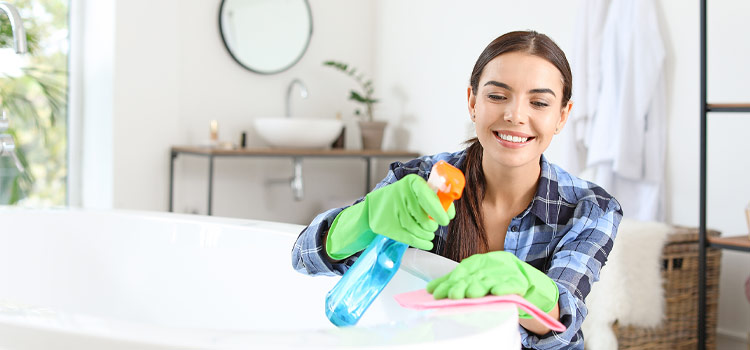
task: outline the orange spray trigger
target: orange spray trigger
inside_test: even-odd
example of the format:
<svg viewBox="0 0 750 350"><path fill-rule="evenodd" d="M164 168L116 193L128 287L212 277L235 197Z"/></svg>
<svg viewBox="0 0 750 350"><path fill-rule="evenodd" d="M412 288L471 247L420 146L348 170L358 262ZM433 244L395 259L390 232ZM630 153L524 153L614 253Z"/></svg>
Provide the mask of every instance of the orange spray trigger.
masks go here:
<svg viewBox="0 0 750 350"><path fill-rule="evenodd" d="M427 181L428 185L435 191L445 211L447 211L453 201L460 198L465 185L465 178L462 171L446 162L441 160L434 165Z"/></svg>

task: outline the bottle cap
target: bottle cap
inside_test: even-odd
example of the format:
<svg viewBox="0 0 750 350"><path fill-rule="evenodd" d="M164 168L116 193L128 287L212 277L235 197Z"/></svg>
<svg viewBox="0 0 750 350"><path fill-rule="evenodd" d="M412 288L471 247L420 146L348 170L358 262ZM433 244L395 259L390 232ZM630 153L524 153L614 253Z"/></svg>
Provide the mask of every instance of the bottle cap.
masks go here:
<svg viewBox="0 0 750 350"><path fill-rule="evenodd" d="M436 192L444 209L447 210L451 203L455 200L460 198L465 185L465 175L457 168L444 161L441 160L434 165L431 173L428 179L428 183Z"/></svg>

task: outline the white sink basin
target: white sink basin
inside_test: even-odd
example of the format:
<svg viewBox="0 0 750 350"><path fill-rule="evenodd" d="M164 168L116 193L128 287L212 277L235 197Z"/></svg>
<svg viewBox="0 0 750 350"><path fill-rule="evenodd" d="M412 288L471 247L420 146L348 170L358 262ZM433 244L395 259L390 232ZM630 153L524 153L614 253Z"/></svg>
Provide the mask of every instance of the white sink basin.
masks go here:
<svg viewBox="0 0 750 350"><path fill-rule="evenodd" d="M264 117L254 119L255 130L260 137L272 147L287 148L329 148L340 134L343 127L343 121L332 119L316 119L292 117L293 118L277 117Z"/></svg>

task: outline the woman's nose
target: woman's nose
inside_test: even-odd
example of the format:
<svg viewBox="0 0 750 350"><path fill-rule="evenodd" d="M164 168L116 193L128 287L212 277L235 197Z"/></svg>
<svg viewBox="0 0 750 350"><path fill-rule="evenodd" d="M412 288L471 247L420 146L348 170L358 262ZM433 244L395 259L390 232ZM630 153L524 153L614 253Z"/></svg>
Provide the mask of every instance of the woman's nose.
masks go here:
<svg viewBox="0 0 750 350"><path fill-rule="evenodd" d="M522 125L526 123L528 119L528 116L521 103L511 103L505 111L504 117L503 117L505 121L509 122L513 125Z"/></svg>

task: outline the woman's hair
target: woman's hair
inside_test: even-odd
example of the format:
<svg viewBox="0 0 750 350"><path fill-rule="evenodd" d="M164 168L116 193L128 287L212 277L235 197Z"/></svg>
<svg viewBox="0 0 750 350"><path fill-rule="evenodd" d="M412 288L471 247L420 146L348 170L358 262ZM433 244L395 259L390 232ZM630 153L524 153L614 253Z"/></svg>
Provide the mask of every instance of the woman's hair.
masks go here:
<svg viewBox="0 0 750 350"><path fill-rule="evenodd" d="M486 184L482 167L483 148L476 137L467 141L468 146L463 169L466 176L467 188L459 200L455 202L456 215L449 225L445 249L441 254L453 260L459 261L474 254L488 252L489 247L487 234L483 226L482 203L486 189ZM566 106L571 97L572 91L572 76L569 64L563 51L548 36L532 31L516 31L504 34L491 42L480 55L475 65L470 78L470 85L474 94L477 94L480 77L486 65L496 57L504 53L517 52L522 52L540 57L553 64L561 73L563 87L562 106Z"/></svg>

